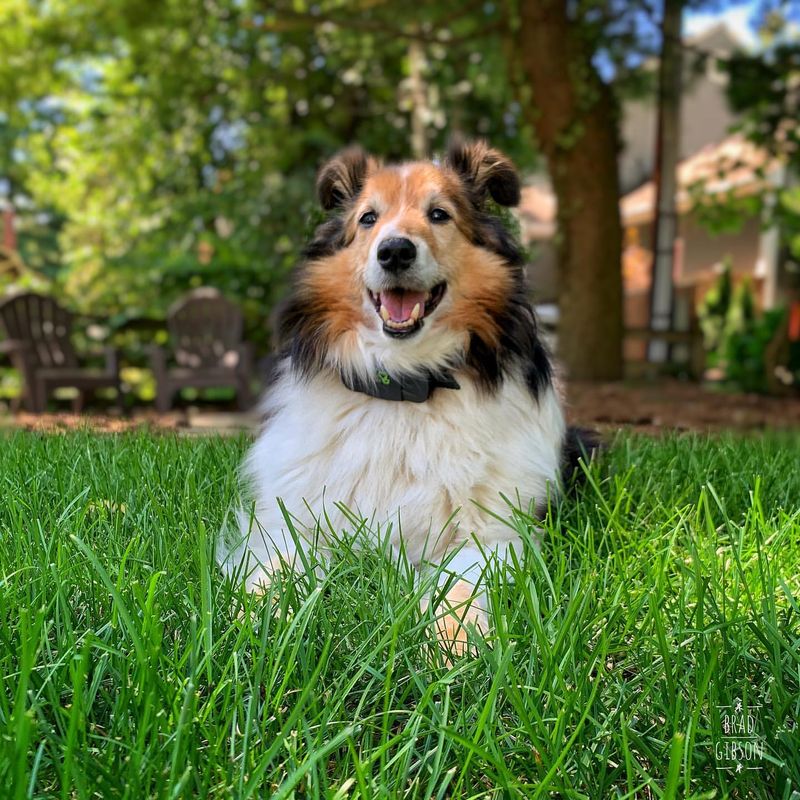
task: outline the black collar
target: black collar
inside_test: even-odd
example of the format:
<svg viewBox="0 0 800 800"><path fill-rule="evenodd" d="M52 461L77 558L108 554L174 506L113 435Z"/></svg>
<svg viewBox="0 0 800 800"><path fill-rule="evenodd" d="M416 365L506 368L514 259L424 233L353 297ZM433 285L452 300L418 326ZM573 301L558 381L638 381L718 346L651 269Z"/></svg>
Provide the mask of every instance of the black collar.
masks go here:
<svg viewBox="0 0 800 800"><path fill-rule="evenodd" d="M392 376L385 371L378 369L373 380L366 380L350 374L342 374L342 381L349 390L363 393L378 399L394 401L406 401L418 403L428 401L436 388L461 389L459 385L450 372L444 371L435 373L428 371L422 374L411 374Z"/></svg>

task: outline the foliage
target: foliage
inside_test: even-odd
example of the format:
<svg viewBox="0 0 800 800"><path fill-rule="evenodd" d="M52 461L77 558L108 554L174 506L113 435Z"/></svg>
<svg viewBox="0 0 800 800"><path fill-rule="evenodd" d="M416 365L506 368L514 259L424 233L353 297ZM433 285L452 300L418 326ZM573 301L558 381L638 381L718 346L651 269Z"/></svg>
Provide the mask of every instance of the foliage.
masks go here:
<svg viewBox="0 0 800 800"><path fill-rule="evenodd" d="M785 309L772 309L759 316L753 316L739 329L731 332L726 343L726 378L737 387L749 392L768 393L770 389L768 371L770 365L766 357L770 345L780 329L785 317Z"/></svg>
<svg viewBox="0 0 800 800"><path fill-rule="evenodd" d="M550 512L539 530L544 544L511 569L512 582L489 579L495 626L487 642L475 641L473 654L447 666L428 647L429 620L418 606L431 581L416 582L406 562L378 548L355 549L351 537L336 543L327 571L277 579L264 596L251 596L219 574L213 563L213 541L236 494L236 476L245 441L164 436L17 435L2 440L0 463L4 500L0 507L0 778L8 797L338 797L711 797L788 798L800 779L798 654L800 585L800 474L796 468L797 438L619 438L580 495ZM739 773L722 752L725 708L739 700L758 709L757 732L765 757ZM520 515L515 524L529 537L532 523Z"/></svg>
<svg viewBox="0 0 800 800"><path fill-rule="evenodd" d="M800 90L796 84L796 77L800 71L800 43L781 38L768 44L765 52L754 55L746 53L734 53L725 62L730 78L728 86L728 98L733 110L745 115L744 126L750 138L774 152L792 153L800 144L800 135L795 125L789 124L797 114L800 98Z"/></svg>
<svg viewBox="0 0 800 800"><path fill-rule="evenodd" d="M298 257L314 214L313 175L320 162L339 147L354 140L388 158L409 157L411 115L421 113L430 148L436 152L454 130L487 136L525 168L537 158L523 108L531 94L518 78L509 50L508 26L513 24L514 4L377 2L362 0L263 4L257 0L171 0L155 5L134 0L98 6L85 0L46 3L11 0L0 8L0 50L9 55L0 66L0 172L30 234L20 240L28 264L57 279L57 288L82 310L124 315L163 314L167 304L188 287L207 281L246 301L251 333L265 337L264 313L281 293L287 272ZM656 47L652 11L646 2L606 4L592 0L570 9L603 68L616 74L619 91L639 81L638 60ZM426 109L415 109L410 83L409 42L422 43Z"/></svg>
<svg viewBox="0 0 800 800"><path fill-rule="evenodd" d="M192 285L208 282L245 301L252 332L265 337L264 309L271 307L300 251L316 213L313 191L315 169L335 149L353 140L392 159L409 156L408 37L389 35L398 23L381 3L341 4L268 6L235 0L174 0L156 5L131 0L103 7L79 0L51 4L13 3L0 9L0 40L14 56L5 71L0 120L0 176L7 176L24 216L28 205L50 221L50 236L57 234L64 268L57 276L59 286L79 309L122 315L162 314L169 302ZM442 31L441 43L430 40L425 67L432 113L426 124L433 148L443 146L446 126L486 134L526 165L534 157L508 82L502 79L503 57L499 46L477 46L469 40L445 48L445 41L461 35L465 22L453 4L439 12L417 11L416 25ZM466 26L491 25L498 12L473 8Z"/></svg>
<svg viewBox="0 0 800 800"><path fill-rule="evenodd" d="M716 366L719 359L719 354L723 347L730 307L733 295L733 286L729 259L723 266L722 273L698 306L698 316L701 330L703 334L705 347L709 354L709 366Z"/></svg>
<svg viewBox="0 0 800 800"><path fill-rule="evenodd" d="M708 366L720 368L726 381L739 390L766 393L770 390L769 368L776 366L769 363L769 350L785 319L786 313L784 309L775 309L759 314L755 307L752 287L748 279L743 281L734 288L729 262L717 281L708 292L699 306L698 314L708 356Z"/></svg>
<svg viewBox="0 0 800 800"><path fill-rule="evenodd" d="M449 132L485 135L527 169L538 163L531 125L536 116L531 89L521 75L515 32L521 6L514 0L488 4L447 0L434 4L397 0L279 0L166 0L157 4L134 0L99 4L85 0L6 0L0 8L0 194L13 195L26 233L20 237L23 256L33 268L55 279L54 289L80 310L112 314L118 319L163 313L174 298L197 283L213 283L245 303L250 336L265 346L269 337L265 317L284 287L289 269L298 260L315 207L312 176L321 162L339 147L355 140L389 159L409 157L412 121L421 121L430 150L440 151ZM585 57L562 60L584 111L597 99L590 76L595 69L620 98L652 90L648 71L639 69L643 59L658 50L658 4L648 0L563 0ZM423 102L415 95L410 44L422 45ZM585 130L585 120L573 119L558 133L562 151Z"/></svg>
<svg viewBox="0 0 800 800"><path fill-rule="evenodd" d="M780 253L783 287L791 295L800 289L800 191L797 180L800 169L800 136L796 122L800 101L800 44L793 21L780 4L764 3L761 12L762 49L757 53L737 52L720 61L720 66L728 71L728 98L732 109L741 116L738 128L751 141L767 152L773 161L756 170L756 177L764 182L764 189L756 196L740 197L733 188L726 196L716 196L712 202L702 196L702 186L693 187L694 210L698 221L714 233L737 231L746 219L759 218L765 225L778 227L782 242ZM770 384L768 354L785 320L785 310L778 309L759 315L754 312L749 285L744 284L731 296L730 275L726 272L700 309L701 321L712 358L724 369L727 379L740 388L752 391L767 391ZM787 373L794 381L799 367L791 355Z"/></svg>
<svg viewBox="0 0 800 800"><path fill-rule="evenodd" d="M784 15L776 8L764 14L762 32L764 49L756 54L739 52L721 61L720 65L729 72L728 97L732 109L741 117L739 128L749 139L776 159L780 165L780 173L775 185L748 203L731 195L722 213L730 217L760 214L768 224L777 224L793 258L800 259L800 185L796 182L800 169L800 132L796 123L800 107L800 46L794 21ZM799 286L799 277L794 268L794 283Z"/></svg>
<svg viewBox="0 0 800 800"><path fill-rule="evenodd" d="M748 220L757 219L766 219L768 209L772 210L767 193L739 196L735 187L725 192L707 193L706 180L702 179L691 184L687 188L691 203L692 220L707 230L713 236L739 233ZM730 165L726 164L721 167L721 179Z"/></svg>

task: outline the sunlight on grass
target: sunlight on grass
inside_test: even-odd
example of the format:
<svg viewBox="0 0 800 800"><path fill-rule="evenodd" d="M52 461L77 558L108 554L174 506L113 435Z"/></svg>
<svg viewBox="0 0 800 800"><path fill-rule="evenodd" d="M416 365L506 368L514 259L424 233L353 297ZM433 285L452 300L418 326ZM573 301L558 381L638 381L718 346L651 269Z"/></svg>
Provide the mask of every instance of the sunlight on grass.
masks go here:
<svg viewBox="0 0 800 800"><path fill-rule="evenodd" d="M264 597L250 597L215 569L214 538L237 491L237 468L247 441L156 436L38 435L19 433L0 438L0 785L9 789L2 797L421 797L745 797L789 799L800 783L800 481L798 437L620 439L591 472L587 486L544 520L544 546L510 567L512 582L490 575L490 601L496 625L488 639L450 668L430 654L427 619L419 610L420 589L410 569L379 548L358 552L342 540L326 573L278 580ZM757 734L764 755L739 773L721 754L725 709L739 700L758 711Z"/></svg>

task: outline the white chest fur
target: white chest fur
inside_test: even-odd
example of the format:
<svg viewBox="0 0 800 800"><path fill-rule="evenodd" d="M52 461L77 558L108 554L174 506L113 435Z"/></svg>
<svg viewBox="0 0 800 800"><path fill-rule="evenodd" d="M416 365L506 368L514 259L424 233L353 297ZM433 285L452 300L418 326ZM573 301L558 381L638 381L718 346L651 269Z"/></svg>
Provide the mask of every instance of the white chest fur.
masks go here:
<svg viewBox="0 0 800 800"><path fill-rule="evenodd" d="M558 480L564 422L558 397L552 387L543 388L537 402L521 380L507 379L495 394L483 393L466 375L456 374L461 390L437 389L427 403L391 402L350 391L334 375L319 375L305 382L287 372L283 374L267 399L268 422L248 456L246 468L254 498L258 528L268 536L251 534L249 550L266 564L278 549L291 554L291 541L284 535L285 521L277 503L279 497L301 528L310 529L325 513L337 530L353 528L336 504L341 504L372 522L371 528L392 524L391 540L397 545L401 537L410 561L437 560L450 548L472 537L489 546L514 539L517 533L483 510L488 509L507 519L510 511L500 495L515 499L527 511L531 504L543 504Z"/></svg>

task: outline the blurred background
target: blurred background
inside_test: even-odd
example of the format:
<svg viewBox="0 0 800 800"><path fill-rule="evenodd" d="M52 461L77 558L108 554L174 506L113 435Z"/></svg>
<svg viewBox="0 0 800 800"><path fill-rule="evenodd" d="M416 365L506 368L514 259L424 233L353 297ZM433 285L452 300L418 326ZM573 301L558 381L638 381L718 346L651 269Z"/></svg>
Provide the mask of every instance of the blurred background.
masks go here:
<svg viewBox="0 0 800 800"><path fill-rule="evenodd" d="M514 158L524 177L523 201L513 219L526 246L533 301L570 385L573 414L583 422L695 428L800 424L800 130L800 6L778 0L493 0L425 3L390 0L263 2L256 0L2 0L0 15L0 404L24 422L26 411L147 408L228 407L236 397L243 408L264 381L271 351L271 315L310 231L322 219L313 194L315 170L339 148L354 141L388 160L435 156L453 133L484 137ZM70 314L63 319L39 297L49 298ZM93 358L105 346L105 366Z"/></svg>

